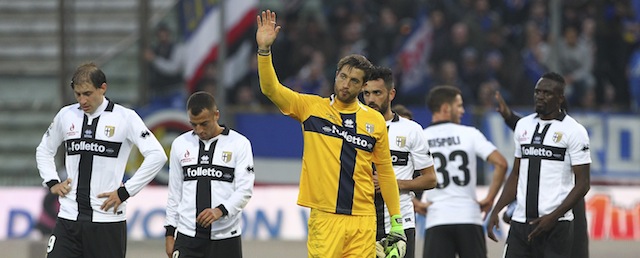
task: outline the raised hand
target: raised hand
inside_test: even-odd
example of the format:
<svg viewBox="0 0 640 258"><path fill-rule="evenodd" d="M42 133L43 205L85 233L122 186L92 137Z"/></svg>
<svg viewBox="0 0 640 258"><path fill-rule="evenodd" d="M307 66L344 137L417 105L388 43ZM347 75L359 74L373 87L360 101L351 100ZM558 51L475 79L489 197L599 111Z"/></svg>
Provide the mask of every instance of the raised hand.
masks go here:
<svg viewBox="0 0 640 258"><path fill-rule="evenodd" d="M496 91L495 95L495 99L497 102L498 106L496 109L501 115L504 118L508 118L511 114L512 111L510 109L503 98L502 97L499 91Z"/></svg>
<svg viewBox="0 0 640 258"><path fill-rule="evenodd" d="M276 22L276 13L269 10L265 11L262 11L261 15L257 15L257 26L256 39L257 45L259 49L268 50L275 40L282 26L278 26Z"/></svg>

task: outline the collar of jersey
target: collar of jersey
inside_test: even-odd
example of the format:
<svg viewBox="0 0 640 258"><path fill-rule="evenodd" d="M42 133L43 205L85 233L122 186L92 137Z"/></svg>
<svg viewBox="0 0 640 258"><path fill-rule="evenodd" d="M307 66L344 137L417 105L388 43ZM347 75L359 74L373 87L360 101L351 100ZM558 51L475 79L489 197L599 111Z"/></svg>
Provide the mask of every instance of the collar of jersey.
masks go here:
<svg viewBox="0 0 640 258"><path fill-rule="evenodd" d="M108 105L109 101L106 97L103 96L103 100L100 106L98 106L98 107L94 113L92 114L85 113L88 117L89 118L94 118L100 116L106 109Z"/></svg>
<svg viewBox="0 0 640 258"><path fill-rule="evenodd" d="M360 108L364 108L364 105L360 103L361 102L357 100L353 103L348 104L343 102L342 102L336 98L335 99L335 94L330 95L330 105L332 106L341 113L353 113L357 112Z"/></svg>

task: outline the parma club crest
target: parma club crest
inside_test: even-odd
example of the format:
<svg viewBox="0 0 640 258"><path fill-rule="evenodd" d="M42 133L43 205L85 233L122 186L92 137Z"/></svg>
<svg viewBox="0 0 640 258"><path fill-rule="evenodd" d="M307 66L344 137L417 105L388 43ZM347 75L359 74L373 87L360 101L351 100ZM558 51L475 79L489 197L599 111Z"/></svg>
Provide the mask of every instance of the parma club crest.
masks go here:
<svg viewBox="0 0 640 258"><path fill-rule="evenodd" d="M556 143L560 142L562 140L563 134L562 132L555 132L552 138L553 142Z"/></svg>
<svg viewBox="0 0 640 258"><path fill-rule="evenodd" d="M231 161L232 157L232 152L227 151L223 151L222 155L222 159L225 163L229 163L227 162Z"/></svg>
<svg viewBox="0 0 640 258"><path fill-rule="evenodd" d="M105 126L104 132L105 136L110 137L112 137L115 133L115 126Z"/></svg>
<svg viewBox="0 0 640 258"><path fill-rule="evenodd" d="M404 136L397 136L396 139L396 145L401 148L404 147L405 147L406 143L406 137Z"/></svg>

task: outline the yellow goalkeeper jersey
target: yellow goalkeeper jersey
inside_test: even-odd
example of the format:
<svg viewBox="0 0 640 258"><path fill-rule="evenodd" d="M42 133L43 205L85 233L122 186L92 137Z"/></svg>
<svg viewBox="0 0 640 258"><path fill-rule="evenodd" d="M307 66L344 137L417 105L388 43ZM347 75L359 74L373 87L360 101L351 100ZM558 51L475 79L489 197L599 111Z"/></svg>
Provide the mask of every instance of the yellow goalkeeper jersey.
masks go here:
<svg viewBox="0 0 640 258"><path fill-rule="evenodd" d="M388 201L391 214L399 214L398 191L391 163L386 124L381 114L357 101L351 104L345 104L332 97L324 98L315 95L301 94L293 91L279 83L272 65L270 56L258 56L260 81L263 93L275 103L283 114L290 116L300 122L303 130L304 146L298 201L298 205L333 213L355 215L375 215L374 197L374 187L372 179L372 163L376 165L380 184L392 185L396 188L390 187L382 188L384 198Z"/></svg>

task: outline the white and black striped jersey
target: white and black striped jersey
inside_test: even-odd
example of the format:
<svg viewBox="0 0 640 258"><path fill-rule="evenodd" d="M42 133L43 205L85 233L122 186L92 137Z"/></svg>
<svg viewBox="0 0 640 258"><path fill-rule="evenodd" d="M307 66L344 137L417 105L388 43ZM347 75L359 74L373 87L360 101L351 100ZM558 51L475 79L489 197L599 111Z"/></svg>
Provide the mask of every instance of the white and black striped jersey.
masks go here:
<svg viewBox="0 0 640 258"><path fill-rule="evenodd" d="M517 187L517 205L511 220L523 223L550 213L558 207L575 185L574 176L572 166L587 164L591 163L588 133L585 128L569 115L563 114L557 119L547 120L542 120L534 113L519 120L514 131L515 151L515 157L520 159L520 166ZM573 220L573 212L570 210L558 220Z"/></svg>
<svg viewBox="0 0 640 258"><path fill-rule="evenodd" d="M248 202L252 195L255 176L252 148L249 140L237 132L225 127L221 134L207 141L203 141L191 131L184 133L173 141L170 153L170 171L168 203L166 213L166 226L175 227L182 234L193 237L216 240L239 236L241 232L242 210ZM204 209L217 207L223 210L224 215L209 227L205 228L196 223L197 216Z"/></svg>
<svg viewBox="0 0 640 258"><path fill-rule="evenodd" d="M62 108L55 117L36 150L36 159L38 168L45 185L51 186L60 181L54 161L54 157L60 144L65 142L65 165L68 177L72 179L72 190L64 197L59 198L60 206L58 217L75 221L110 222L125 221L126 201L119 206L115 214L113 208L104 212L100 208L106 198L97 198L98 194L114 191L119 189L122 185L125 168L132 146L136 145L144 157L144 161L132 177L124 183L124 187L131 197L136 194L155 177L167 160L166 155L161 145L152 133L147 128L140 117L132 110L113 103L105 98L102 103L93 114L86 114L77 103Z"/></svg>
<svg viewBox="0 0 640 258"><path fill-rule="evenodd" d="M422 132L422 127L417 123L411 120L401 117L394 113L394 118L386 122L388 129L389 144L392 160L393 169L398 180L409 180L413 179L414 171L423 169L433 165L433 160L425 137ZM401 190L400 193L400 207L403 218L403 227L406 229L415 228L415 214L412 199L413 196L410 191ZM379 219L383 213L384 215L385 234L389 232L390 228L390 218L388 210L384 202L376 201L376 212Z"/></svg>
<svg viewBox="0 0 640 258"><path fill-rule="evenodd" d="M451 224L472 224L481 225L481 210L476 195L477 173L477 157L486 160L491 153L497 149L477 128L449 122L442 122L432 124L423 130L427 140L434 160L436 173L438 182L436 188L425 192L426 197L432 204L428 207L426 225L427 229L433 226Z"/></svg>

